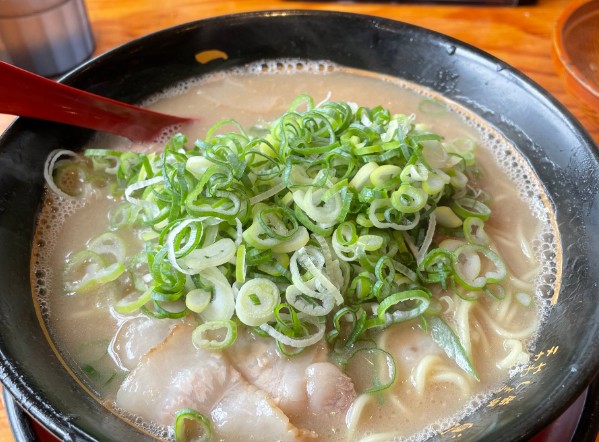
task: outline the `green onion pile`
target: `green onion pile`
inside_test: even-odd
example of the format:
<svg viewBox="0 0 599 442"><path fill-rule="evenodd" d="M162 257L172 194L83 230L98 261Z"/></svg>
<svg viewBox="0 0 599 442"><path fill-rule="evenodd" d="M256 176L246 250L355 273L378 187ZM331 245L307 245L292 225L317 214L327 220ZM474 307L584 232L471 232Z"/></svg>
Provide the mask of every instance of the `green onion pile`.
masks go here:
<svg viewBox="0 0 599 442"><path fill-rule="evenodd" d="M236 340L238 326L275 339L284 355L292 355L325 339L346 365L353 353L373 346L373 334L397 323L419 318L422 327L466 371L478 377L456 335L440 315L439 293L453 293L472 301L485 294L501 299L506 268L483 229L489 217L488 194L472 185L478 171L474 155L476 143L465 136L449 142L415 121L414 115L395 115L381 106L369 108L346 102L325 102L315 106L311 97L299 96L281 118L250 133L229 119L211 128L204 139L189 147L185 135L175 135L160 153L136 153L89 148L81 160L57 160L65 151L57 151L48 163L51 187L62 194L60 181L77 163L83 181L103 185L119 202L110 213L111 230L89 242L85 250L69 256L65 272L66 290L83 293L109 283L124 295L113 308L122 315L142 313L157 318L178 318L195 314L199 323L192 337L195 346L212 350L227 348ZM134 232L144 249L136 254L127 253L126 239Z"/></svg>

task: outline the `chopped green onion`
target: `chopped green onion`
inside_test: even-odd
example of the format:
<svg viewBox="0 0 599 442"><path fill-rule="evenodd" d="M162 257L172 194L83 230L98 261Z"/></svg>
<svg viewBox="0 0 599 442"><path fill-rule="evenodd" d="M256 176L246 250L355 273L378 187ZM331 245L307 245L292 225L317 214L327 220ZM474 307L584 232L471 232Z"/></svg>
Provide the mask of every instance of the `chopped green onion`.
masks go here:
<svg viewBox="0 0 599 442"><path fill-rule="evenodd" d="M196 328L192 334L192 341L195 346L202 349L213 350L221 350L232 345L237 336L237 324L231 320L217 320L203 323Z"/></svg>
<svg viewBox="0 0 599 442"><path fill-rule="evenodd" d="M227 320L232 318L235 312L235 303L233 289L227 279L217 267L210 267L203 270L200 274L201 278L204 279L213 286L214 293L208 306L199 313L200 317L206 321L210 321Z"/></svg>
<svg viewBox="0 0 599 442"><path fill-rule="evenodd" d="M396 368L394 358L387 352L378 348L361 348L354 352L347 362L346 369L354 384L355 389L358 394L379 392L388 388L395 382L396 374Z"/></svg>
<svg viewBox="0 0 599 442"><path fill-rule="evenodd" d="M377 163L371 162L363 165L357 172L349 183L349 185L358 191L362 190L366 185L371 184L370 178L372 173L379 167Z"/></svg>
<svg viewBox="0 0 599 442"><path fill-rule="evenodd" d="M449 228L456 228L462 226L462 221L452 210L452 209L446 206L437 206L434 210L435 216L436 214L437 221L441 226Z"/></svg>
<svg viewBox="0 0 599 442"><path fill-rule="evenodd" d="M430 295L426 292L422 290L408 290L393 294L385 298L379 305L377 309L377 314L379 321L384 324L398 323L412 319L420 315L426 311L430 303Z"/></svg>
<svg viewBox="0 0 599 442"><path fill-rule="evenodd" d="M426 316L439 311L437 286L472 302L485 294L501 300L506 294L501 282L507 275L506 267L484 232L484 223L491 215L487 195L470 181L478 169L474 163L475 141L464 137L449 142L414 120L416 115L394 114L380 105L372 108L341 102L325 102L315 105L313 98L301 95L284 115L264 125L263 136L252 136L231 119L216 124L190 148L183 134L172 136L161 153L139 153L90 148L83 157L68 151L55 151L48 160L44 171L49 187L63 197L69 197L55 185L61 174L75 172L102 185L117 203L110 213L111 229L68 258L65 273L65 288L72 292L96 291L106 284L125 295L113 307L120 315L142 313L158 318L178 318L189 316L200 324L193 334L194 345L211 349L224 348L234 342L238 325L275 340L283 353L291 355L326 338L337 347L368 349L352 357L349 365L368 360L378 366L379 379L362 385L359 390L370 393L391 385L396 372L389 355L377 349L363 346L376 332L397 322L416 320L427 325ZM432 318L429 327L438 343L459 359L460 351L447 326ZM426 113L446 112L442 103L427 99L421 104ZM134 250L136 242L124 244L129 235L144 243ZM193 412L181 420L195 419ZM462 361L462 369L472 368Z"/></svg>
<svg viewBox="0 0 599 442"><path fill-rule="evenodd" d="M464 197L458 200L455 200L451 207L453 211L464 219L470 217L475 217L479 218L484 221L488 220L491 214L490 208L483 203L471 198Z"/></svg>
<svg viewBox="0 0 599 442"><path fill-rule="evenodd" d="M235 312L240 321L249 326L258 326L274 319L274 307L280 303L280 295L278 287L272 281L262 278L255 278L249 280L240 288L236 298L236 305Z"/></svg>
<svg viewBox="0 0 599 442"><path fill-rule="evenodd" d="M175 438L176 442L208 442L212 440L212 426L208 418L193 409L185 408L177 411L175 417L175 422L174 426L175 430Z"/></svg>
<svg viewBox="0 0 599 442"><path fill-rule="evenodd" d="M490 239L484 230L484 222L481 218L475 217L469 217L464 220L463 225L464 236L468 242L482 245L486 246L490 244Z"/></svg>
<svg viewBox="0 0 599 442"><path fill-rule="evenodd" d="M423 190L407 184L402 184L391 196L391 201L394 208L403 213L412 213L420 211L425 205L427 201L427 195Z"/></svg>
<svg viewBox="0 0 599 442"><path fill-rule="evenodd" d="M176 261L174 249L170 248L172 242L168 241L169 247L169 259L172 266L182 273L187 274L197 274L208 268L215 268L230 261L236 255L236 249L234 241L228 238L222 238L214 243L202 248L193 250L180 260ZM186 268L180 267L182 263Z"/></svg>
<svg viewBox="0 0 599 442"><path fill-rule="evenodd" d="M125 314L130 314L138 310L143 306L148 303L151 299L152 289L149 289L140 295L137 293L132 294L125 297L118 301L115 305L115 309L118 313Z"/></svg>
<svg viewBox="0 0 599 442"><path fill-rule="evenodd" d="M236 255L236 264L235 268L236 282L240 283L244 283L246 279L247 266L246 263L246 247L244 244L240 244L237 248Z"/></svg>
<svg viewBox="0 0 599 442"><path fill-rule="evenodd" d="M427 317L428 326L431 330L431 335L433 339L445 352L448 356L456 362L458 366L471 375L477 380L479 380L478 375L473 366L465 350L456 334L447 323L437 316Z"/></svg>
<svg viewBox="0 0 599 442"><path fill-rule="evenodd" d="M186 307L190 310L194 312L199 313L203 312L208 306L212 298L212 293L204 289L198 288L189 291L185 298Z"/></svg>
<svg viewBox="0 0 599 442"><path fill-rule="evenodd" d="M92 240L88 245L88 249L100 255L112 255L117 262L124 263L126 258L126 249L125 242L117 235L111 232L107 232Z"/></svg>
<svg viewBox="0 0 599 442"><path fill-rule="evenodd" d="M44 165L44 177L48 186L53 192L62 197L68 199L82 196L83 192L78 189L74 193L73 195L65 191L55 180L55 175L58 168L64 160L60 161L58 160L62 157L68 157L74 159L76 165L77 164L79 157L73 152L67 150L56 149L49 154ZM81 173L78 169L77 176ZM78 164L76 167L79 168Z"/></svg>
<svg viewBox="0 0 599 442"><path fill-rule="evenodd" d="M504 279L507 271L505 265L499 256L494 252L488 248L477 244L464 244L456 249L453 253L452 258L452 264L455 278L460 285L470 290L481 290L488 284L498 283ZM492 265L492 269L485 271L481 261L481 257Z"/></svg>
<svg viewBox="0 0 599 442"><path fill-rule="evenodd" d="M447 112L447 108L444 103L440 102L439 100L433 99L428 99L428 98L421 101L419 105L419 110L423 113L433 115L441 115Z"/></svg>
<svg viewBox="0 0 599 442"><path fill-rule="evenodd" d="M67 291L80 292L88 291L100 285L116 280L126 269L122 263L118 262L108 265L104 259L98 254L90 250L83 250L68 258L64 274L65 280L67 281L66 286Z"/></svg>

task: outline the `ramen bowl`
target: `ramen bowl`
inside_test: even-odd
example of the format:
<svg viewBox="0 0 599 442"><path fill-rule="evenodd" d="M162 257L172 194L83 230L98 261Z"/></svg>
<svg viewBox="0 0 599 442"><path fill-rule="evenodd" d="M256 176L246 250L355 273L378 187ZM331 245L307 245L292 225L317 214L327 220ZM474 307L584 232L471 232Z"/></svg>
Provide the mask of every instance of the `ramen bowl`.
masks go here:
<svg viewBox="0 0 599 442"><path fill-rule="evenodd" d="M599 279L599 161L593 140L567 110L532 81L503 62L455 39L401 22L353 14L306 11L276 11L224 16L181 25L132 41L85 64L62 79L64 83L122 101L138 103L173 84L211 72L228 69L259 60L289 58L332 61L337 64L401 78L439 93L482 118L516 147L540 180L554 210L562 256L553 256L560 278L554 304L542 328L529 365L505 384L475 412L436 438L485 441L527 440L562 413L592 381L599 366L599 303L595 302ZM28 413L62 440L152 440L151 436L118 417L85 391L61 362L42 327L33 301L30 268L33 234L43 195L43 167L47 154L56 148L78 150L93 138L94 132L58 124L19 118L0 139L0 285L0 376L5 387Z"/></svg>

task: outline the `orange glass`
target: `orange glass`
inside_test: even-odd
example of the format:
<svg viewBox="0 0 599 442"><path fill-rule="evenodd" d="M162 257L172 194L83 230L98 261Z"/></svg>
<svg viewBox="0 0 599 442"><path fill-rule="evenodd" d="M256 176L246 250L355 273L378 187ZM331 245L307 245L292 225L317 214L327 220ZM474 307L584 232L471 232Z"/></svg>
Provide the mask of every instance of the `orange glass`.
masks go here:
<svg viewBox="0 0 599 442"><path fill-rule="evenodd" d="M593 109L599 112L599 0L591 0L592 1L574 2L568 6L558 20L554 32L554 61L559 74L564 81L568 90L581 99Z"/></svg>

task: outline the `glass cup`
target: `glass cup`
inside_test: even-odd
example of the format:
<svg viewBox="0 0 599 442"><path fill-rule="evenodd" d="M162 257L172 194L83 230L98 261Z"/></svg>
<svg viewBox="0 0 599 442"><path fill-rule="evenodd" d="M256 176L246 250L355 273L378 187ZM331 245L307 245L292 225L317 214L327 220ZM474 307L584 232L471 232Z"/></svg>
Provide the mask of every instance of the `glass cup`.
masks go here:
<svg viewBox="0 0 599 442"><path fill-rule="evenodd" d="M44 76L55 76L66 72L85 60L90 56L94 48L94 40L83 0L0 0L0 59L17 66Z"/></svg>

